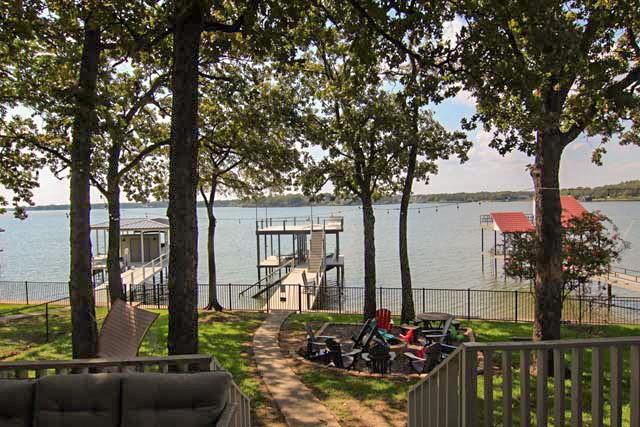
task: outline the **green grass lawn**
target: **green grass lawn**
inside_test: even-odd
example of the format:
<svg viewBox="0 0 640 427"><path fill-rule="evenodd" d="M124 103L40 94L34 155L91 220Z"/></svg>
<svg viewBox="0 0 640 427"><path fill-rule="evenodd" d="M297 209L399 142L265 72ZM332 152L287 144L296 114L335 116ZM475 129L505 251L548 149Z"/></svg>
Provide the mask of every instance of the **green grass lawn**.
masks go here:
<svg viewBox="0 0 640 427"><path fill-rule="evenodd" d="M329 369L318 369L308 364L300 364L294 368L302 380L336 415L344 425L375 427L379 425L404 425L406 421L406 398L410 386L416 382L416 378L355 376L345 372ZM252 360L252 335L266 315L262 313L241 312L221 313L201 312L199 325L200 353L213 355L230 371L241 388L252 400L257 421L263 425L276 425L281 420L267 418L277 412L265 393ZM37 316L0 326L0 360L68 359L71 355L69 308L50 308L50 341L45 343L44 316ZM473 329L478 341L508 341L515 337L531 337L531 324L481 321L462 322ZM577 338L640 335L640 326L609 326L587 327L563 326L562 333L564 338ZM361 323L362 315L342 315L322 313L293 314L284 326L287 331L302 333L307 322L319 325L325 322ZM167 310L154 310L160 314L143 342L140 355L165 355L168 324ZM590 408L590 377L591 353L586 351L583 381L585 387L583 401L586 413ZM501 416L501 376L496 373L493 384L493 399L498 423ZM514 369L513 415L515 424L519 419L519 371ZM628 401L629 366L625 365L627 375L623 375L623 390ZM608 371L609 357L605 352L605 396L609 387ZM531 379L531 398L535 404L536 377ZM106 314L105 308L98 308L96 317L100 324ZM478 395L483 398L483 379L481 374L478 379ZM20 307L0 305L0 314ZM628 423L629 410L628 405L624 408L624 423ZM518 367L519 354L513 354L513 366ZM21 312L37 314L38 309L28 308ZM500 354L495 354L494 366L499 366ZM567 379L565 385L568 391L572 385ZM605 405L605 422L609 408ZM590 425L590 420L585 418L585 425ZM551 378L547 386L551 392ZM550 396L550 414L553 407Z"/></svg>
<svg viewBox="0 0 640 427"><path fill-rule="evenodd" d="M349 377L327 369L301 369L299 373L304 383L344 421L351 421L350 424L357 425L356 420L349 420L349 414L353 412L351 408L340 408L339 401L359 402L379 414L379 408L384 408L383 415L388 415L398 411L405 413L408 388L417 381L405 381L389 377ZM514 337L531 337L533 325L526 323L492 322L472 320L462 322L462 326L471 327L478 341L509 341ZM610 336L627 336L640 335L640 327L619 325L590 327L569 326L562 326L562 338L590 338ZM284 327L294 331L303 331L305 323L310 322L319 325L325 322L360 323L363 318L359 315L341 315L318 313L293 314ZM590 411L591 399L591 352L587 351L584 355L583 383L584 389L583 405L585 414ZM502 378L497 371L493 379L493 396L494 406L497 410L495 422L499 425L502 415ZM519 370L514 370L513 416L515 425L519 424L520 395ZM623 373L623 386L624 399L628 402L629 371L628 358L625 354L625 367ZM605 368L604 387L604 395L608 396L609 384L609 354L605 351L604 364ZM478 378L479 411L481 416L484 380L480 374ZM547 385L549 400L549 413L552 413L553 406L552 393L553 379L550 378ZM536 377L531 377L531 402L535 405ZM629 423L629 404L623 407L623 426ZM513 354L513 367L519 366L519 354ZM494 354L494 366L500 366L500 354ZM391 425L403 425L394 417L387 420ZM610 408L605 404L605 424L610 416ZM564 384L568 394L572 383L568 379ZM584 421L586 426L591 425L591 420L587 414ZM570 411L566 410L566 420L570 420ZM570 407L568 396L565 407Z"/></svg>

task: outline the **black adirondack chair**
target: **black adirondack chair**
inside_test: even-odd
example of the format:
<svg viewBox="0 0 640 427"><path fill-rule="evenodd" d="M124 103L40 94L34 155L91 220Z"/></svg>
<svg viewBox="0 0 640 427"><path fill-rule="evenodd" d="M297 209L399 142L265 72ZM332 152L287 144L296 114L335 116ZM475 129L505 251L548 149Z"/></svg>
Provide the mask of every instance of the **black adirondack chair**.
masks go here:
<svg viewBox="0 0 640 427"><path fill-rule="evenodd" d="M334 336L317 336L309 324L305 324L305 328L307 333L307 349L305 357L309 359L315 359L322 355L323 350L326 350L326 341L332 339L330 340L334 340L337 338Z"/></svg>
<svg viewBox="0 0 640 427"><path fill-rule="evenodd" d="M361 352L358 348L347 353L343 353L340 343L339 343L333 339L329 339L325 342L328 350L327 357L329 364L341 369L350 369L354 368Z"/></svg>
<svg viewBox="0 0 640 427"><path fill-rule="evenodd" d="M443 355L442 344L435 342L424 347L424 354L422 357L410 352L403 353L408 360L411 367L416 373L427 373L429 372L442 361Z"/></svg>

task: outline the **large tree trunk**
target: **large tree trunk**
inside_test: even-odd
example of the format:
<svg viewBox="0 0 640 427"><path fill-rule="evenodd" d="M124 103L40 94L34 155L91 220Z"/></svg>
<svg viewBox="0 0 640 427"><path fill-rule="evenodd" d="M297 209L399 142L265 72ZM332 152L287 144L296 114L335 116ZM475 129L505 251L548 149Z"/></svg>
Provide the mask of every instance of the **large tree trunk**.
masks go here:
<svg viewBox="0 0 640 427"><path fill-rule="evenodd" d="M198 241L196 205L198 150L198 74L199 48L203 22L203 13L200 2L196 0L183 0L175 2L174 21L172 91L173 95L172 104L170 162L169 197L168 215L170 220L169 293L169 315L168 348L169 354L194 354L198 352L197 273L197 245Z"/></svg>
<svg viewBox="0 0 640 427"><path fill-rule="evenodd" d="M401 319L402 323L409 323L415 319L415 313L412 289L411 275L408 252L408 246L407 227L409 206L412 190L412 186L414 178L417 159L417 146L414 145L410 147L406 176L403 185L403 189L400 207L399 230L399 249L401 278L402 296Z"/></svg>
<svg viewBox="0 0 640 427"><path fill-rule="evenodd" d="M216 187L214 184L210 193L210 196L206 204L208 219L208 237L207 241L208 257L209 292L207 310L223 311L222 305L218 302L217 289L216 264L215 249L215 232L217 224L217 220L213 211L214 205Z"/></svg>
<svg viewBox="0 0 640 427"><path fill-rule="evenodd" d="M538 240L536 250L535 293L536 305L533 334L534 340L551 340L560 338L560 331L562 307L562 248L561 235L562 231L561 216L562 209L560 200L559 181L559 170L563 144L559 132L545 132L540 131L537 136L538 140L536 156L531 172L534 183L535 195L535 226Z"/></svg>
<svg viewBox="0 0 640 427"><path fill-rule="evenodd" d="M375 252L375 218L372 203L371 195L365 194L361 197L363 216L364 238L364 266L365 284L364 317L367 319L375 316L376 308L376 275Z"/></svg>
<svg viewBox="0 0 640 427"><path fill-rule="evenodd" d="M107 178L107 183L108 187L106 196L107 200L109 219L108 242L107 264L109 289L111 302L115 302L118 299L126 299L121 277L120 256L120 184L117 176L120 158L120 144L114 143L109 154L109 162Z"/></svg>
<svg viewBox="0 0 640 427"><path fill-rule="evenodd" d="M88 358L95 357L97 349L97 328L95 316L95 306L92 282L91 260L90 213L90 177L92 136L96 122L96 91L100 54L100 30L90 15L84 22L84 39L81 59L76 110L73 126L71 150L70 203L70 290L72 333L72 350L73 358Z"/></svg>

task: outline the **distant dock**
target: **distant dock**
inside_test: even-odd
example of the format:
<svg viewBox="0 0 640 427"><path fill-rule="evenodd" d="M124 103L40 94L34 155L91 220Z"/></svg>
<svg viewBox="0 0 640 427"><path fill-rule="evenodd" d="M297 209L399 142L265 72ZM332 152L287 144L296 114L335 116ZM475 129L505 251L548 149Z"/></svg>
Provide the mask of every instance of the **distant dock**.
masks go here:
<svg viewBox="0 0 640 427"><path fill-rule="evenodd" d="M344 218L336 216L316 217L269 218L256 221L256 266L259 280L241 294L264 300L264 307L270 309L285 309L294 305L303 310L312 309L318 296L328 285L344 286L344 256L340 254L340 233L344 231ZM327 238L332 236L333 252L327 252ZM336 270L335 280L329 280L327 276L330 270Z"/></svg>

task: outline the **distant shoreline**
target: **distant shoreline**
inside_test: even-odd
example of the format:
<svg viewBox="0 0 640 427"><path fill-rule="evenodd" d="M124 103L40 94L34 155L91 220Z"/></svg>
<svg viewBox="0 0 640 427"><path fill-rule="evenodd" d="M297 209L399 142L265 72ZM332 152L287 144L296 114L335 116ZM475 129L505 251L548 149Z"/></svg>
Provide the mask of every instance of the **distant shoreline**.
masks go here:
<svg viewBox="0 0 640 427"><path fill-rule="evenodd" d="M488 191L468 193L413 194L411 200L411 204L424 203L466 203L491 202L532 201L534 191ZM572 195L583 201L594 201L598 202L611 201L640 201L640 180L636 180L590 188L584 187L561 189L561 195ZM237 199L216 201L216 207L303 207L311 205L309 199L300 193L262 197L257 200ZM313 204L315 206L359 206L359 201L335 199L331 194L319 194ZM169 205L167 201L155 201L148 203L135 203L127 202L121 203L121 209L154 208L165 208ZM28 211L69 210L69 204L55 204L27 207ZM400 194L381 198L374 204L380 205L400 204ZM104 203L92 204L92 209L98 209L106 207ZM199 202L197 207L204 207L204 202Z"/></svg>
<svg viewBox="0 0 640 427"><path fill-rule="evenodd" d="M410 205L432 203L452 204L461 203L482 203L493 202L497 203L501 202L505 203L510 202L523 202L532 201L532 198L518 198L520 199L500 200L491 199L469 200L451 200L429 201L412 201ZM154 202L149 204L133 203L121 203L121 209L135 209L166 208L168 203ZM35 206L27 208L28 211L69 211L69 205L46 205L44 206ZM221 202L215 207L222 208L226 207L245 208L255 208L256 204L248 204L244 202L236 203L225 203ZM310 207L310 204L268 204L270 205L259 204L258 207L281 208ZM634 198L618 199L611 198L607 199L593 199L587 201L589 202L640 202L640 198ZM312 206L320 207L343 206L359 206L359 203L319 203ZM376 205L386 205L399 204L399 201L380 201L373 204ZM92 205L92 209L107 209L105 204ZM204 207L204 204L198 202L197 207Z"/></svg>

